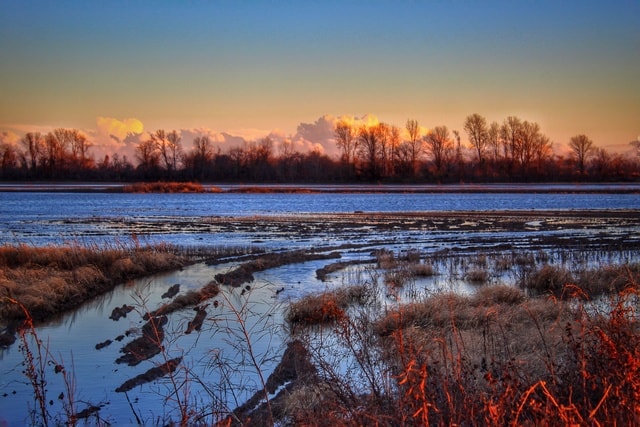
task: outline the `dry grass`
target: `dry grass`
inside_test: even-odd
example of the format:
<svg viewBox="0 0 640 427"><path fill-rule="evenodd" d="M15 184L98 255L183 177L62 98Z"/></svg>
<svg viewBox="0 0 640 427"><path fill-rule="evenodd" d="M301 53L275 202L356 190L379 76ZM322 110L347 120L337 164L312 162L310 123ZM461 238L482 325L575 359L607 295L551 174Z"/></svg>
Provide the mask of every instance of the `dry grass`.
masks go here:
<svg viewBox="0 0 640 427"><path fill-rule="evenodd" d="M585 296L593 298L602 295L617 293L633 286L640 281L640 264L635 264L611 265L595 269L583 270L577 273L573 273L566 268L557 266L544 265L524 277L520 285L533 295L552 295L559 298L565 298L572 297L577 290ZM572 289L571 293L567 293L567 289Z"/></svg>
<svg viewBox="0 0 640 427"><path fill-rule="evenodd" d="M91 247L76 245L65 247L54 246L36 247L25 245L2 245L0 250L0 294L20 301L36 320L43 320L77 306L85 301L109 290L122 281L178 268L186 264L186 258L172 252L172 248L164 246L150 247L130 246ZM0 304L0 319L9 320L23 317L23 313L13 304Z"/></svg>
<svg viewBox="0 0 640 427"><path fill-rule="evenodd" d="M286 314L286 320L293 326L306 326L322 324L340 321L346 317L346 309L351 305L355 303L363 304L367 302L371 296L369 291L365 285L340 288L332 291L319 294L306 296L298 301L291 303Z"/></svg>
<svg viewBox="0 0 640 427"><path fill-rule="evenodd" d="M330 378L337 378L338 387L326 382L306 386L290 397L288 419L306 425L485 425L636 425L640 420L640 327L636 310L640 289L636 281L626 284L623 291L611 294L606 309L550 298L528 298L520 289L504 286L480 287L473 296L438 294L419 302L399 306L377 320L371 319L373 327L362 327L342 337L363 371L387 369L395 384L362 392L341 379L343 374L322 363L321 351L315 356ZM365 336L368 330L376 333L380 339L362 339L369 347L353 345L355 337ZM343 323L358 324L347 319ZM603 275L611 277L604 268Z"/></svg>
<svg viewBox="0 0 640 427"><path fill-rule="evenodd" d="M192 182L157 182L153 183L135 183L123 186L123 192L132 193L194 193L217 192L221 192L221 190L215 187L208 190L205 189L201 184Z"/></svg>

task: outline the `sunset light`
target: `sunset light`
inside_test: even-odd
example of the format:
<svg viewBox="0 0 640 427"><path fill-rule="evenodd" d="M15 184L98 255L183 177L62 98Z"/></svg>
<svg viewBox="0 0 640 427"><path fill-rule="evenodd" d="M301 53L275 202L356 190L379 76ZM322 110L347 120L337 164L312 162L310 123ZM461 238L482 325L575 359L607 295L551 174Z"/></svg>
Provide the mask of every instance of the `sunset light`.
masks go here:
<svg viewBox="0 0 640 427"><path fill-rule="evenodd" d="M230 0L4 0L0 18L0 427L47 426L519 426L640 426L640 0Z"/></svg>
<svg viewBox="0 0 640 427"><path fill-rule="evenodd" d="M476 111L492 121L513 115L538 122L557 147L566 144L572 135L585 132L601 147L624 153L639 132L640 94L637 19L640 14L637 2L501 2L377 2L370 4L333 2L282 4L255 2L239 5L211 2L193 2L187 5L128 2L91 3L30 1L7 4L3 9L4 21L0 34L0 48L4 57L0 70L0 132L22 132L73 126L92 136L97 158L109 150L110 141L97 117L111 117L120 121L139 120L147 131L161 128L261 138L277 129L294 138L299 124L312 123L325 115L362 117L371 114L385 122L400 126L411 117L430 128L441 125L460 130L465 117ZM310 145L320 144L327 153L335 153L331 140L309 140ZM113 135L123 141L122 126Z"/></svg>

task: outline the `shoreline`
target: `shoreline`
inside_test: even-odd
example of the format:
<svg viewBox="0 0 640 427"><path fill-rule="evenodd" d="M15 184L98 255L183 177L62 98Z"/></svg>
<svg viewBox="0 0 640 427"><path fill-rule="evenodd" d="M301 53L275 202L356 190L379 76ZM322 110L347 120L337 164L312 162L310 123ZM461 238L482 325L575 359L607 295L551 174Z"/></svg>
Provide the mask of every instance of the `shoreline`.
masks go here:
<svg viewBox="0 0 640 427"><path fill-rule="evenodd" d="M640 194L640 183L536 183L442 184L237 184L203 183L204 194L227 193L246 193L250 194L271 193L289 194L293 193L320 194L374 194L399 193L416 194L423 193L427 194L450 193L551 193L562 194L586 193L599 194ZM0 182L0 193L5 192L90 193L125 193L125 187L134 183L91 183L87 182L73 183L33 182Z"/></svg>

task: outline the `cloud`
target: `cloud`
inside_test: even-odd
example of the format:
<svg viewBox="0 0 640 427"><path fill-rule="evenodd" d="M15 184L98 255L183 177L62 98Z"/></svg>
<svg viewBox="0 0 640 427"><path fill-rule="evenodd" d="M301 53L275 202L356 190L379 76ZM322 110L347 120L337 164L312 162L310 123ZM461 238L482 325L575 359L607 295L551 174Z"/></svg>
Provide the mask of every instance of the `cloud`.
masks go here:
<svg viewBox="0 0 640 427"><path fill-rule="evenodd" d="M363 126L374 126L380 123L378 117L372 114L365 114L360 116L352 115L344 115L336 116L327 114L322 116L312 123L301 123L297 128L297 132L292 138L298 146L307 147L306 151L318 150L329 155L337 155L338 151L335 143L334 130L337 123L341 122L345 122L357 129Z"/></svg>
<svg viewBox="0 0 640 427"><path fill-rule="evenodd" d="M92 153L96 159L100 159L107 155L117 154L120 156L127 156L131 162L134 159L135 147L141 139L145 137L143 124L139 119L133 118L128 118L121 120L109 117L96 117L96 129L87 132L93 142Z"/></svg>
<svg viewBox="0 0 640 427"><path fill-rule="evenodd" d="M96 123L97 123L98 132L104 134L114 137L121 141L131 134L136 135L140 134L145 130L142 122L135 118L130 118L122 120L123 121L114 118L106 117L97 117Z"/></svg>
<svg viewBox="0 0 640 427"><path fill-rule="evenodd" d="M0 132L0 144L5 145L3 144L7 144L14 147L17 146L20 140L20 136L14 132L10 131L4 131Z"/></svg>

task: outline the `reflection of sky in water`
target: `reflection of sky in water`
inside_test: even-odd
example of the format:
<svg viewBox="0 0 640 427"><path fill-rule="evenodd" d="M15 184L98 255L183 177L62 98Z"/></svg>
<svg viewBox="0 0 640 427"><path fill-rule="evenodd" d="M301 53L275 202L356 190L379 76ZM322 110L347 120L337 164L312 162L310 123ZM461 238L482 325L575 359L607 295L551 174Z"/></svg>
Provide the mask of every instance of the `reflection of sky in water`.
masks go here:
<svg viewBox="0 0 640 427"><path fill-rule="evenodd" d="M286 215L314 212L322 213L343 212L399 212L465 210L490 211L494 210L593 209L640 208L640 197L634 194L492 194L299 194L149 194L59 193L0 193L0 242L18 242L37 245L74 241L79 243L110 242L119 239L127 239L134 235L152 242L161 241L176 244L212 246L220 245L285 247L293 241L302 247L328 243L335 240L320 229L314 235L296 236L295 232L282 232L277 230L222 232L206 222L207 217L223 216ZM347 240L360 237L368 231L351 229L352 236L341 236Z"/></svg>
<svg viewBox="0 0 640 427"><path fill-rule="evenodd" d="M160 354L133 367L115 363L123 346L138 335L133 334L119 342L114 340L128 330L138 331L143 325L142 314L157 307L161 302L161 295L174 283L181 283L181 293L206 285L220 269L199 264L180 271L133 282L87 304L61 320L37 329L38 337L47 343L53 357L64 364L76 377L77 399L105 406L101 413L118 424L136 422L124 395L113 391L124 382L164 361ZM183 334L188 323L196 313L190 308L171 314L169 323L165 327L165 344L169 358L184 356L184 365L192 369L192 373L217 391L222 384L218 372L211 364L210 351L229 361L229 367L243 370L244 376L231 379L235 382L245 381L251 388L242 392L240 385L236 383L238 398L245 399L255 390L258 379L251 366L241 366L242 360L247 361L246 356L238 352L245 348L235 315L228 310L229 303L242 310L246 328L253 330L252 343L257 356L273 356L264 362L263 368L267 376L277 362L275 355L281 346L281 313L272 286L256 281L251 291L241 296L241 289L228 289L226 302L222 296L213 299L219 301L218 307L213 307L213 300L209 301L207 319L200 333ZM11 425L23 425L28 403L33 404L32 390L25 382L26 378L20 373L22 356L16 344L1 353L0 366L1 375L0 388L9 395L0 399L0 417L11 421ZM163 404L163 397L168 395L168 382L164 379L138 387L129 392L129 397L136 402L134 406L149 421L151 416L162 416L162 408L169 409L173 406ZM55 403L50 408L51 413L62 412L57 396L64 389L61 376L55 375L51 366L47 371L49 396ZM108 319L113 309L124 304L135 305L137 309L118 321ZM114 343L97 351L95 345L110 339ZM195 382L190 384L194 398L201 391ZM236 402L229 402L233 409Z"/></svg>
<svg viewBox="0 0 640 427"><path fill-rule="evenodd" d="M534 222L526 232L389 230L372 232L369 227L356 227L340 232L324 229L321 224L309 234L299 234L296 229L226 232L202 231L202 217L209 216L271 214L310 212L396 211L526 209L640 208L638 195L542 194L398 194L250 195L244 194L208 195L71 194L0 193L0 242L21 242L39 244L73 241L84 243L127 241L134 231L142 242L163 242L189 246L251 246L273 248L312 247L356 243L364 247L342 252L342 261L372 258L371 250L382 247L398 252L409 247L419 249L425 256L446 248L489 248L506 241L517 247L548 235L572 239L572 230L538 231ZM125 381L161 362L158 356L135 367L115 364L120 348L133 338L127 338L97 351L95 345L108 339L113 340L130 328L137 330L144 324L139 313L133 312L117 322L107 319L113 308L128 304L154 309L161 301L161 296L172 284L181 283L181 293L204 286L219 272L231 268L231 264L214 267L198 264L179 271L133 282L86 304L73 313L37 330L41 338L49 343L52 354L77 375L77 399L106 405L101 412L119 424L135 421L124 395L111 392ZM319 292L347 284L370 280L371 266L357 265L329 276L327 283L315 278L315 270L336 260L324 260L284 266L255 274L248 308L254 315L246 325L259 331L252 339L260 355L280 349L282 304L311 292ZM185 356L184 364L216 390L221 383L213 362L217 355L236 364L243 360L234 347L243 341L235 334L224 333L234 326L223 306L216 308L208 306L208 319L200 333L182 334L195 312L190 308L172 314L166 327L168 357ZM0 420L16 408L24 408L33 394L20 373L22 357L16 345L0 353L0 388L9 394L0 398ZM145 421L162 415L162 399L168 392L166 379L133 389L129 394ZM400 298L420 297L436 291L473 292L474 287L459 278L452 280L438 276L417 279L405 288ZM62 389L61 378L49 368L47 372L53 413L62 411L56 396ZM244 372L243 377L254 390L257 379L249 366L235 366ZM238 288L229 293L229 301L237 305L246 300ZM612 236L637 236L637 230L616 229ZM381 302L392 305L398 303L381 291ZM603 231L597 230L579 230L580 236L589 236ZM265 364L265 373L275 366L275 360ZM23 425L23 418L12 419L12 425ZM198 392L197 384L191 383L194 395ZM268 322L268 334L264 333L263 322ZM238 396L238 401L246 398L248 392ZM236 383L236 392L243 387Z"/></svg>

